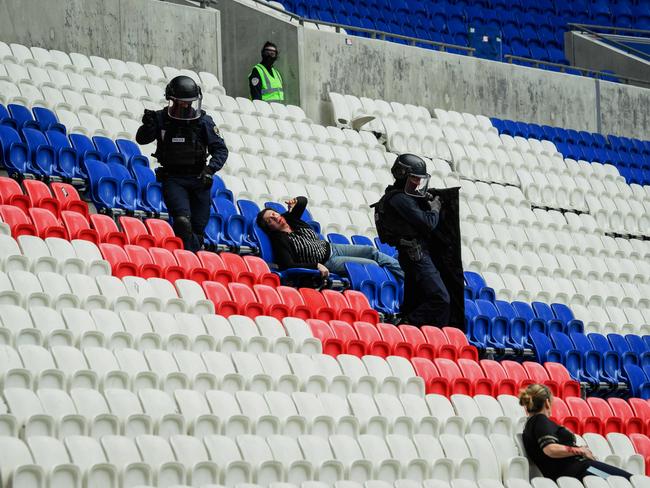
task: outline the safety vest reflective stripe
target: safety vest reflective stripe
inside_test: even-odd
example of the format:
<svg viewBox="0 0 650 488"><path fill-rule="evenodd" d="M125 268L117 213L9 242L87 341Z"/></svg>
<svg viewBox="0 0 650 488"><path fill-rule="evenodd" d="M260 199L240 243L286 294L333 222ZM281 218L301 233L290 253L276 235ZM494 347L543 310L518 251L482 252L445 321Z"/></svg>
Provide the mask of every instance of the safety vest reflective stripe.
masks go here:
<svg viewBox="0 0 650 488"><path fill-rule="evenodd" d="M279 100L284 100L284 97L282 83L282 78L279 72L273 67L271 75L263 64L257 64L255 67L261 75L262 89L261 91L262 95L262 100L266 101Z"/></svg>

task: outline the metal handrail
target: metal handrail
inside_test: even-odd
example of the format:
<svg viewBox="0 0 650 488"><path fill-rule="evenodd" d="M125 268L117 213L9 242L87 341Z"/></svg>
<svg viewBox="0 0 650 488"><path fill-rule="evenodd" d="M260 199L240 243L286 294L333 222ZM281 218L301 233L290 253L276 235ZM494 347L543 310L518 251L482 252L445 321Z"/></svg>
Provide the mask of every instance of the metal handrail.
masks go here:
<svg viewBox="0 0 650 488"><path fill-rule="evenodd" d="M649 55L642 51L633 48L625 44L613 39L609 39L604 36L604 34L597 32L594 29L634 32L642 32L650 36L650 31L637 29L622 28L618 28L607 26L602 26L583 24L568 23L568 27L576 27L580 30L589 34L599 39L602 39L608 43L625 51L648 60Z"/></svg>
<svg viewBox="0 0 650 488"><path fill-rule="evenodd" d="M511 64L515 61L521 61L537 65L545 65L559 68L562 72L566 72L567 69L576 70L582 73L589 73L594 75L598 78L609 77L616 77L621 83L628 84L634 83L639 84L648 85L650 81L626 76L619 75L615 73L611 73L585 68L573 66L552 62L523 57L514 55L504 55L504 58Z"/></svg>

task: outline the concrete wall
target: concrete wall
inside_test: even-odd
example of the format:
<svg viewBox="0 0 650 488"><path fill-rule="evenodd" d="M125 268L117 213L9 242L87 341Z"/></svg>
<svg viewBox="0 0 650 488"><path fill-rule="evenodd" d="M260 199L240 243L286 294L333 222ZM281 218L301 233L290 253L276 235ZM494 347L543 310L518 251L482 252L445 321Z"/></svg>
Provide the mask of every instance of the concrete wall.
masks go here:
<svg viewBox="0 0 650 488"><path fill-rule="evenodd" d="M603 131L622 135L647 138L650 131L650 91L630 86L601 82L599 94L594 79L500 63L368 39L349 37L351 44L346 43L345 35L304 29L303 34L303 59L301 78L306 96L303 105L308 115L314 119L331 123L333 119L328 95L329 91L422 105L429 109L440 108L597 132L600 126Z"/></svg>
<svg viewBox="0 0 650 488"><path fill-rule="evenodd" d="M282 73L287 103L300 105L299 73L300 69L298 32L301 27L232 0L217 0L212 4L221 12L223 49L223 74L222 83L229 95L249 97L248 78L253 66L261 60L260 50L266 41L274 42L278 47L280 55L275 67Z"/></svg>
<svg viewBox="0 0 650 488"><path fill-rule="evenodd" d="M601 71L607 70L612 71L621 77L628 77L640 80L646 80L646 83L632 80L632 84L646 88L650 88L650 62L629 54L604 42L594 39L590 36L575 32L566 32L565 37L565 51L567 58L574 66Z"/></svg>
<svg viewBox="0 0 650 488"><path fill-rule="evenodd" d="M220 25L219 12L187 7L157 0L0 0L0 40L65 51L155 64L204 70L220 75Z"/></svg>

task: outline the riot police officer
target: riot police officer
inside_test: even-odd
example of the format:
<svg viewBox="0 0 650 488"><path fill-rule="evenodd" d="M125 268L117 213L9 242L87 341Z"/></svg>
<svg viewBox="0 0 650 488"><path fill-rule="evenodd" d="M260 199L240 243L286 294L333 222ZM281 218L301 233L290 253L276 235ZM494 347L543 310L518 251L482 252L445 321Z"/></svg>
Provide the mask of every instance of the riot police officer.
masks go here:
<svg viewBox="0 0 650 488"><path fill-rule="evenodd" d="M201 89L192 78L185 76L177 76L170 81L165 90L165 97L169 105L165 108L157 111L145 110L142 120L142 126L137 130L136 141L140 144L147 144L156 141L157 149L154 154L161 166L156 171L157 179L162 182L165 203L173 220L174 232L183 240L186 250L197 251L203 247L204 231L209 219L211 202L211 187L214 173L222 168L228 156L228 150L212 118L201 109L202 96ZM206 165L207 154L211 155L210 162Z"/></svg>
<svg viewBox="0 0 650 488"><path fill-rule="evenodd" d="M414 325L447 325L450 317L450 296L439 272L432 260L430 247L431 237L439 222L441 203L439 197L433 197L427 192L430 175L426 172L426 164L420 157L410 154L402 154L396 158L391 170L396 183L388 186L380 201L375 204L375 217L379 238L384 242L397 248L399 262L405 275L404 286L404 298L401 308L402 322Z"/></svg>

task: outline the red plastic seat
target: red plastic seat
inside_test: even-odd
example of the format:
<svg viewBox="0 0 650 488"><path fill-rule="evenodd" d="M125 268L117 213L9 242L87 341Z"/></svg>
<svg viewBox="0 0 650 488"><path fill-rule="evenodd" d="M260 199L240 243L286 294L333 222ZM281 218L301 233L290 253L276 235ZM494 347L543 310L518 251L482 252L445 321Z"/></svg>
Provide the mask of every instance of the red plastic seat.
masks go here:
<svg viewBox="0 0 650 488"><path fill-rule="evenodd" d="M227 317L240 313L240 307L232 298L228 290L228 288L221 283L214 281L204 281L201 285L205 293L207 298L213 302L215 306L215 312L220 315Z"/></svg>
<svg viewBox="0 0 650 488"><path fill-rule="evenodd" d="M23 193L22 189L17 181L7 177L0 177L0 203L4 205L12 205L18 207L26 213L31 206L30 199Z"/></svg>
<svg viewBox="0 0 650 488"><path fill-rule="evenodd" d="M126 235L118 229L117 225L113 219L107 215L97 214L90 214L90 220L92 227L99 233L100 242L115 244L119 246L125 246L128 242Z"/></svg>
<svg viewBox="0 0 650 488"><path fill-rule="evenodd" d="M87 203L82 200L81 199L76 189L72 185L65 183L51 183L51 188L54 198L59 202L61 210L71 211L81 213L87 220L89 217L89 212Z"/></svg>
<svg viewBox="0 0 650 488"><path fill-rule="evenodd" d="M58 237L62 239L69 240L68 233L53 213L43 208L33 207L29 209L29 215L32 220L37 235L42 239L49 237Z"/></svg>
<svg viewBox="0 0 650 488"><path fill-rule="evenodd" d="M560 385L555 380L551 380L546 369L541 364L530 361L526 361L521 364L527 372L529 378L535 383L540 383L549 387L554 397L561 398L562 396L562 390Z"/></svg>
<svg viewBox="0 0 650 488"><path fill-rule="evenodd" d="M320 292L311 288L300 288L299 291L306 306L310 309L312 317L326 321L335 320L337 316L335 311L329 306Z"/></svg>
<svg viewBox="0 0 650 488"><path fill-rule="evenodd" d="M464 377L470 380L474 395L482 394L492 396L496 396L495 393L496 388L494 383L491 379L487 378L484 372L478 362L463 358L457 359L457 364Z"/></svg>
<svg viewBox="0 0 650 488"><path fill-rule="evenodd" d="M200 283L207 280L211 280L212 276L210 272L207 268L203 267L199 259L195 253L182 249L173 249L173 254L180 267L184 269L187 278ZM165 250L169 251L166 247Z"/></svg>
<svg viewBox="0 0 650 488"><path fill-rule="evenodd" d="M523 366L519 363L515 361L508 360L504 360L499 363L505 371L507 377L511 379L516 383L517 391L524 389L528 386L535 383L535 381L531 379L526 371Z"/></svg>
<svg viewBox="0 0 650 488"><path fill-rule="evenodd" d="M455 345L450 343L449 339L441 329L435 326L425 325L426 326L419 327L428 343L434 347L435 351L435 357L447 358L456 361L459 355L459 351Z"/></svg>
<svg viewBox="0 0 650 488"><path fill-rule="evenodd" d="M124 246L124 250L130 261L134 263L137 267L137 275L144 278L149 278L154 277L159 278L163 276L163 272L159 265L154 263L147 249L141 246L138 246L129 244Z"/></svg>
<svg viewBox="0 0 650 488"><path fill-rule="evenodd" d="M650 477L650 438L643 434L631 434L629 437L637 453L644 457L646 469L645 474Z"/></svg>
<svg viewBox="0 0 650 488"><path fill-rule="evenodd" d="M288 306L283 303L280 297L274 288L270 286L261 284L257 284L253 286L253 290L258 302L260 302L264 307L266 315L269 315L281 320L286 317L290 316L290 310Z"/></svg>
<svg viewBox="0 0 650 488"><path fill-rule="evenodd" d="M280 285L276 289L283 303L288 306L291 312L291 316L306 320L307 319L312 318L311 310L306 306L302 296L296 288Z"/></svg>
<svg viewBox="0 0 650 488"><path fill-rule="evenodd" d="M625 400L620 398L610 397L607 401L614 415L622 420L624 428L624 433L628 435L635 433L646 433L646 423L639 417L635 415L629 403Z"/></svg>
<svg viewBox="0 0 650 488"><path fill-rule="evenodd" d="M551 418L559 424L564 426L573 433L580 433L581 427L581 423L579 419L570 412L566 403L561 398L555 397L552 399Z"/></svg>
<svg viewBox="0 0 650 488"><path fill-rule="evenodd" d="M379 333L383 340L387 342L391 348L392 355L403 357L410 360L415 354L414 346L406 341L401 332L395 325L386 323L378 323L376 326Z"/></svg>
<svg viewBox="0 0 650 488"><path fill-rule="evenodd" d="M103 257L110 263L113 276L120 278L127 276L138 276L138 268L129 258L122 247L113 244L105 243L100 243L99 248Z"/></svg>
<svg viewBox="0 0 650 488"><path fill-rule="evenodd" d="M581 397L580 383L571 378L565 366L559 363L545 362L544 366L548 373L551 380L555 381L560 387L562 392L561 396L565 398L573 396Z"/></svg>
<svg viewBox="0 0 650 488"><path fill-rule="evenodd" d="M148 248L156 246L156 239L148 233L147 229L143 222L136 218L127 216L119 216L119 222L130 244L139 245Z"/></svg>
<svg viewBox="0 0 650 488"><path fill-rule="evenodd" d="M466 358L478 361L478 351L474 346L470 345L464 332L458 328L452 327L443 327L442 330L448 338L450 344L454 345L458 349L458 358Z"/></svg>
<svg viewBox="0 0 650 488"><path fill-rule="evenodd" d="M322 289L321 293L327 304L330 307L335 311L338 320L342 320L351 324L358 320L357 312L350 307L350 305L344 295L340 292L328 289Z"/></svg>
<svg viewBox="0 0 650 488"><path fill-rule="evenodd" d="M162 247L171 251L178 249L184 249L183 241L179 237L175 236L173 229L169 223L160 219L150 218L145 220L145 224L149 234L153 236L157 247Z"/></svg>
<svg viewBox="0 0 650 488"><path fill-rule="evenodd" d="M449 394L463 394L473 396L474 392L472 382L464 376L457 363L445 358L437 358L432 362L434 362L440 374L449 384Z"/></svg>
<svg viewBox="0 0 650 488"><path fill-rule="evenodd" d="M650 404L645 400L638 398L629 398L628 402L635 415L641 419L645 426L645 431L650 433Z"/></svg>
<svg viewBox="0 0 650 488"><path fill-rule="evenodd" d="M151 247L147 249L152 258L153 262L161 268L164 277L170 281L174 282L178 279L182 279L186 278L185 269L180 266L171 252L163 248Z"/></svg>
<svg viewBox="0 0 650 488"><path fill-rule="evenodd" d="M37 235L37 232L29 217L20 207L12 205L0 205L0 216L2 217L2 221L9 225L13 237L16 238L22 235Z"/></svg>
<svg viewBox="0 0 650 488"><path fill-rule="evenodd" d="M255 318L259 315L264 315L265 311L264 307L256 298L252 289L243 283L234 282L228 284L229 290L235 302L238 303L243 314L251 318Z"/></svg>
<svg viewBox="0 0 650 488"><path fill-rule="evenodd" d="M624 426L624 421L622 418L616 417L609 404L604 399L595 397L589 397L586 401L595 416L601 420L603 425L603 435L606 435L611 432L625 433Z"/></svg>
<svg viewBox="0 0 650 488"><path fill-rule="evenodd" d="M90 228L90 224L84 215L75 211L63 210L61 213L61 218L71 240L76 239L80 239L90 241L97 245L100 243L99 235L96 230Z"/></svg>
<svg viewBox="0 0 650 488"><path fill-rule="evenodd" d="M234 281L247 285L248 287L252 287L256 282L256 278L254 274L249 271L241 256L232 253L224 252L219 254L227 269L233 273Z"/></svg>
<svg viewBox="0 0 650 488"><path fill-rule="evenodd" d="M39 237L43 239L50 237L55 237L67 240L69 240L68 234L65 228L53 213L48 210L41 208L33 207L29 209L29 214Z"/></svg>
<svg viewBox="0 0 650 488"><path fill-rule="evenodd" d="M588 433L598 433L596 434L604 435L603 421L595 415L586 401L578 397L571 397L563 399L572 415L578 418L580 422L580 429L577 433L581 434Z"/></svg>
<svg viewBox="0 0 650 488"><path fill-rule="evenodd" d="M505 371L499 362L492 360L485 359L478 361L486 377L491 379L495 386L495 396L502 394L517 396L519 392L515 380L508 377Z"/></svg>
<svg viewBox="0 0 650 488"><path fill-rule="evenodd" d="M278 275L271 272L266 262L258 256L244 256L243 259L248 269L255 277L257 283L271 286L275 288L281 285L280 279Z"/></svg>
<svg viewBox="0 0 650 488"><path fill-rule="evenodd" d="M340 320L332 320L329 324L331 329L335 335L343 341L346 354L354 355L360 358L367 354L368 346L364 341L360 340L355 330L350 323Z"/></svg>
<svg viewBox="0 0 650 488"><path fill-rule="evenodd" d="M338 355L346 352L344 341L336 335L327 322L317 319L308 319L306 321L310 328L314 337L321 341L323 353L336 357Z"/></svg>
<svg viewBox="0 0 650 488"><path fill-rule="evenodd" d="M367 354L382 357L384 358L391 355L391 347L387 342L383 340L376 326L367 322L357 321L353 324L353 326L360 340L366 344Z"/></svg>
<svg viewBox="0 0 650 488"><path fill-rule="evenodd" d="M43 182L36 180L29 180L27 179L23 181L23 186L24 186L32 207L39 207L50 211L58 218L60 217L61 207L60 202L53 197L48 186Z"/></svg>
<svg viewBox="0 0 650 488"><path fill-rule="evenodd" d="M417 375L423 378L425 385L426 394L439 394L448 397L450 394L450 388L449 381L441 375L434 362L425 358L411 357L411 363Z"/></svg>
<svg viewBox="0 0 650 488"><path fill-rule="evenodd" d="M235 281L233 273L228 269L227 269L220 256L214 252L204 251L198 251L197 255L203 267L209 271L211 275L211 279L221 283L227 287L228 283Z"/></svg>
<svg viewBox="0 0 650 488"><path fill-rule="evenodd" d="M433 360L437 355L436 347L428 343L426 338L420 329L414 326L403 324L398 326L399 329L406 342L412 344L414 349L413 355L417 357L421 357Z"/></svg>
<svg viewBox="0 0 650 488"><path fill-rule="evenodd" d="M352 309L356 310L359 320L365 321L374 324L378 324L380 319L378 312L371 307L366 296L362 292L354 290L345 290L344 294Z"/></svg>

